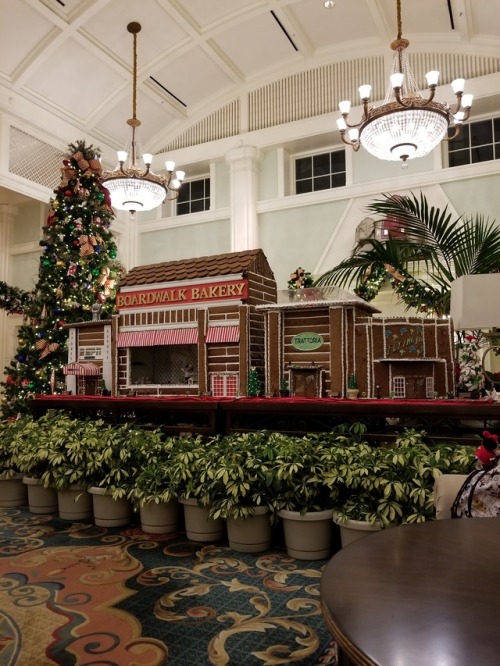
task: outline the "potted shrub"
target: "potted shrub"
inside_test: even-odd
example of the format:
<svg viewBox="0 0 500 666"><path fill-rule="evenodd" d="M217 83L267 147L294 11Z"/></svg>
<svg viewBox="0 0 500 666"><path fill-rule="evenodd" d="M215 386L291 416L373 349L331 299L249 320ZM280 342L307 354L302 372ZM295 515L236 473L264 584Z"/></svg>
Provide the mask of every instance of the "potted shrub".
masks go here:
<svg viewBox="0 0 500 666"><path fill-rule="evenodd" d="M22 433L27 423L31 421L31 417L25 416L15 420L5 420L0 422L0 507L6 508L26 505L27 495L26 487L23 483L23 475L19 465L19 453L23 445L22 438L17 436L19 432Z"/></svg>
<svg viewBox="0 0 500 666"><path fill-rule="evenodd" d="M419 432L413 429L405 429L392 445L372 446L364 442L353 442L347 437L343 443L339 441L339 451L343 459L336 468L327 473L327 483L336 491L338 502L334 517L335 522L340 525L343 545L372 531L390 526L433 519L435 514L433 491L435 479L443 473L466 474L474 464L474 447L449 443L428 444L424 441L425 431ZM350 531L361 529L360 533Z"/></svg>
<svg viewBox="0 0 500 666"><path fill-rule="evenodd" d="M221 518L215 518L210 515L210 498L207 493L205 484L209 478L207 467L207 460L210 454L210 443L204 441L201 436L187 436L178 438L174 443L171 453L171 467L172 489L179 502L183 505L186 536L191 540L197 542L206 542L217 541L225 537L225 521Z"/></svg>
<svg viewBox="0 0 500 666"><path fill-rule="evenodd" d="M24 446L19 460L25 476L23 480L27 483L31 510L37 513L53 512L58 510L61 518L69 520L79 520L89 518L92 514L92 505L86 490L88 479L87 462L90 456L88 443L98 436L95 432L99 422L85 421L71 418L67 413L60 411L51 411L39 419L27 425L22 436Z"/></svg>
<svg viewBox="0 0 500 666"><path fill-rule="evenodd" d="M348 381L347 395L348 399L356 399L360 393L358 388L356 374L352 372L349 376Z"/></svg>
<svg viewBox="0 0 500 666"><path fill-rule="evenodd" d="M140 448L140 453L142 460L142 468L135 479L133 488L129 495L135 509L139 511L142 530L147 533L168 533L177 530L179 514L177 499L173 491L171 455L176 439L171 437L165 440L160 430L141 432L140 441L136 443Z"/></svg>
<svg viewBox="0 0 500 666"><path fill-rule="evenodd" d="M333 541L332 518L335 494L335 489L327 484L325 474L329 468L336 465L337 455L334 445L326 442L316 435L297 437L275 433L270 436L270 441L276 452L273 469L277 482L277 495L276 502L279 507L278 516L283 520L285 543L289 555L295 558L313 560L327 558L331 553Z"/></svg>
<svg viewBox="0 0 500 666"><path fill-rule="evenodd" d="M209 498L210 514L215 519L222 518L226 519L229 544L232 549L241 552L261 552L269 548L272 540L272 525L276 508L276 481L273 471L274 460L276 453L267 432L255 432L229 435L213 439L207 448L208 456L203 492Z"/></svg>
<svg viewBox="0 0 500 666"><path fill-rule="evenodd" d="M89 452L88 470L92 483L88 490L92 496L94 519L95 525L107 527L127 525L130 521L132 510L131 496L134 488L136 479L143 468L143 458L141 457L142 441L145 434L142 430L133 430L128 423L120 427L105 425L100 428L98 437L93 442L93 447Z"/></svg>

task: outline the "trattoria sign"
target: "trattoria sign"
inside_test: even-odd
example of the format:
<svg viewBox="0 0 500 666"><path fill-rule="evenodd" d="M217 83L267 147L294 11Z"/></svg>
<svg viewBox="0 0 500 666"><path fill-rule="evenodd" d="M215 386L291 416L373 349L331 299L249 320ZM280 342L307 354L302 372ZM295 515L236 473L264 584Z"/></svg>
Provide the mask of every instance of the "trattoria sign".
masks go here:
<svg viewBox="0 0 500 666"><path fill-rule="evenodd" d="M183 304L231 300L240 300L248 298L248 283L246 279L232 281L194 284L183 287L167 287L155 289L121 292L117 294L116 305L118 310L141 308L148 308Z"/></svg>
<svg viewBox="0 0 500 666"><path fill-rule="evenodd" d="M315 350L319 348L323 345L324 341L323 337L317 333L311 332L303 332L305 333L300 333L293 336L291 342L292 345L295 349L303 351L310 351Z"/></svg>

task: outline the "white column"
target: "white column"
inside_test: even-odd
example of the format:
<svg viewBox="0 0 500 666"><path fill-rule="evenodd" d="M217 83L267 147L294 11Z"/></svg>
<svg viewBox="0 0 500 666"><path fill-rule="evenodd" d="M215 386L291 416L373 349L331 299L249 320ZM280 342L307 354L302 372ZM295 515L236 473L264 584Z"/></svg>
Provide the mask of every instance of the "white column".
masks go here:
<svg viewBox="0 0 500 666"><path fill-rule="evenodd" d="M239 146L229 151L226 155L226 160L230 168L230 199L231 221L231 251L240 251L258 248L258 230L256 204L257 206L258 173L261 157L259 149L253 146Z"/></svg>
<svg viewBox="0 0 500 666"><path fill-rule="evenodd" d="M9 239L9 225L11 221L14 221L18 211L18 207L8 204L0 203L0 280L8 282L8 261Z"/></svg>
<svg viewBox="0 0 500 666"><path fill-rule="evenodd" d="M9 284L9 236L10 222L15 220L18 210L16 206L4 203L0 203L0 280ZM15 325L18 325L18 317L12 317L8 318L7 311L0 309L0 356L1 364L0 374L3 375L3 368L9 365L12 357L10 351L16 348L14 333L15 329Z"/></svg>

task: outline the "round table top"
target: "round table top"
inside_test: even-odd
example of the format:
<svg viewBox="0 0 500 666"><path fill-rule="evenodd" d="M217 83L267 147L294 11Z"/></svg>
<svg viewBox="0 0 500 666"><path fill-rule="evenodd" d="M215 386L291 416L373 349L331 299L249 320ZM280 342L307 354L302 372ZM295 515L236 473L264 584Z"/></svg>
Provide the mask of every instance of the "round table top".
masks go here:
<svg viewBox="0 0 500 666"><path fill-rule="evenodd" d="M324 570L321 583L321 598L325 620L340 647L353 663L362 666L468 666L475 664L494 666L500 663L500 518L482 518L432 521L383 530L354 542L334 555Z"/></svg>

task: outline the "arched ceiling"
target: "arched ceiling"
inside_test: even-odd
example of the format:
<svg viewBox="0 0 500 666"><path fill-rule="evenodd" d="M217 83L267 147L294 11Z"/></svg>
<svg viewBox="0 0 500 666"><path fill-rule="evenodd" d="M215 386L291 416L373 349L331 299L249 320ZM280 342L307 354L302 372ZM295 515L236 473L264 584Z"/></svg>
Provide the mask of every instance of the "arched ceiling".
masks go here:
<svg viewBox="0 0 500 666"><path fill-rule="evenodd" d="M322 0L0 0L0 108L53 133L59 118L75 130L73 140L85 137L114 150L125 147L130 137L126 121L132 114L132 36L125 27L133 20L143 25L138 37L138 81L137 116L143 121L140 131L141 149L155 154L175 134L244 91L291 73L329 62L369 54L390 54L389 44L396 36L396 0L336 0L333 9L326 9ZM410 49L430 49L498 57L500 41L500 0L402 0L403 35L411 41Z"/></svg>

